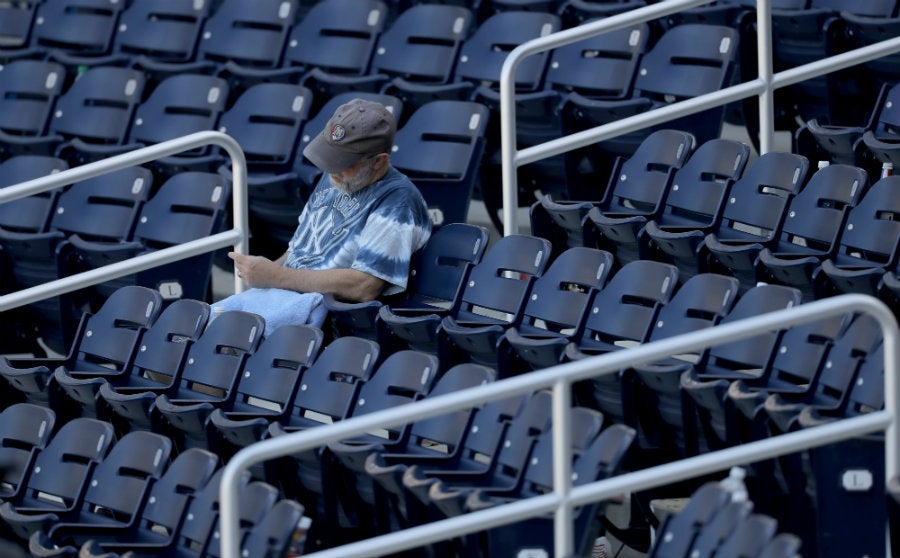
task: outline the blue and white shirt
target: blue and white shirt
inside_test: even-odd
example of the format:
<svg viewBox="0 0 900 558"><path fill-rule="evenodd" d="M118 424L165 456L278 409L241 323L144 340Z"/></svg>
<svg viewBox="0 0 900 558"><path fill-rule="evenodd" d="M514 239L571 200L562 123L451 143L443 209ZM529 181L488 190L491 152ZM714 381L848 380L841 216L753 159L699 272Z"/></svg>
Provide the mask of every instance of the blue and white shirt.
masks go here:
<svg viewBox="0 0 900 558"><path fill-rule="evenodd" d="M382 294L390 296L406 289L411 257L414 252L424 246L431 234L431 222L423 196L406 176L391 167L382 179L353 194L345 194L331 185L327 173L323 175L298 218L298 226L288 246L288 255L284 266L300 269L328 269L349 268L359 270L385 280L390 284Z"/></svg>

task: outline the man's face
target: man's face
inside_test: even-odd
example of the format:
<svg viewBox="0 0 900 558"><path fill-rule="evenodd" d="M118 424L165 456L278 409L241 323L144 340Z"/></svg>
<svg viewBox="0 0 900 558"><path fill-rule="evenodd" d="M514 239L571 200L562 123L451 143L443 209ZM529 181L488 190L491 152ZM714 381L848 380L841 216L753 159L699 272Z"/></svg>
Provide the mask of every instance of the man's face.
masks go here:
<svg viewBox="0 0 900 558"><path fill-rule="evenodd" d="M346 194L352 194L369 185L373 180L376 169L377 156L367 158L353 166L337 174L329 174L329 179L333 187Z"/></svg>

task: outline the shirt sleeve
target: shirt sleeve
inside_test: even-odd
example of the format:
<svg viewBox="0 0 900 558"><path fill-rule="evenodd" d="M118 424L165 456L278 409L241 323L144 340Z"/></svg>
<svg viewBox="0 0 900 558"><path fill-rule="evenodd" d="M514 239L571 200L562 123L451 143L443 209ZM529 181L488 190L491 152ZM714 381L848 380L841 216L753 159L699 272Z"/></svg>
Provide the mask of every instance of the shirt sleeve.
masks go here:
<svg viewBox="0 0 900 558"><path fill-rule="evenodd" d="M352 268L368 273L391 283L384 291L385 295L396 294L406 289L412 254L424 246L431 233L431 223L424 205L414 191L398 189L389 193L374 211L369 216L359 239L359 248Z"/></svg>

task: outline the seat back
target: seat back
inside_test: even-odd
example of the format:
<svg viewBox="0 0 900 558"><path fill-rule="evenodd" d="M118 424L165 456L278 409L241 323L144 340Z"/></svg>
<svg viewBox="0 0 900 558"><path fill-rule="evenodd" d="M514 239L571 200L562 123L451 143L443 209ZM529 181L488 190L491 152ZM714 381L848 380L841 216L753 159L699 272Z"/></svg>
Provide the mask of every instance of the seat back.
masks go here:
<svg viewBox="0 0 900 558"><path fill-rule="evenodd" d="M254 85L245 90L222 116L217 129L234 137L242 147L249 165L281 168L287 170L292 162L302 124L307 120L312 103L312 92L303 86L284 83L271 82Z"/></svg>
<svg viewBox="0 0 900 558"><path fill-rule="evenodd" d="M801 393L810 388L825 363L825 359L836 339L845 331L853 316L848 314L798 325L786 330L780 338L777 350L769 364L765 379L758 387L769 393Z"/></svg>
<svg viewBox="0 0 900 558"><path fill-rule="evenodd" d="M239 412L255 408L263 411L277 414L285 411L297 387L302 371L315 361L320 351L324 335L320 329L309 326L288 324L278 328L262 342L258 349L247 358L235 390L235 401L231 409Z"/></svg>
<svg viewBox="0 0 900 558"><path fill-rule="evenodd" d="M740 142L724 139L714 139L702 143L691 155L682 168L675 170L672 187L668 189L664 203L655 220L657 226L665 230L671 227L683 228L712 226L722 209L726 194L733 183L743 174L750 155L749 146Z"/></svg>
<svg viewBox="0 0 900 558"><path fill-rule="evenodd" d="M526 295L534 279L542 275L549 262L551 247L548 240L526 235L509 235L498 240L486 253L480 263L473 267L463 291L458 308L456 313L481 313L489 310L508 314L514 318L519 315L524 304Z"/></svg>
<svg viewBox="0 0 900 558"><path fill-rule="evenodd" d="M437 226L447 223L465 222L485 145L485 134L488 125L489 109L480 103L464 101L436 100L425 104L416 110L396 133L391 160L393 165L411 179L421 192L427 203L433 224Z"/></svg>
<svg viewBox="0 0 900 558"><path fill-rule="evenodd" d="M229 92L229 87L226 81L220 78L202 74L182 73L166 78L155 87L149 97L138 106L133 127L130 132L129 137L132 142L150 145L196 132L216 129L220 117L225 108Z"/></svg>
<svg viewBox="0 0 900 558"><path fill-rule="evenodd" d="M617 271L602 289L598 291L589 304L586 317L572 338L582 351L591 347L609 350L635 344L645 340L661 307L667 303L673 294L678 280L678 271L673 265L648 260L637 260L627 264Z"/></svg>
<svg viewBox="0 0 900 558"><path fill-rule="evenodd" d="M436 355L412 350L401 350L390 355L377 367L367 380L363 381L349 414L354 417L410 403L426 396L430 391L438 373L439 363ZM386 431L374 433L377 437L384 437L394 442L404 434L408 426L390 427Z"/></svg>
<svg viewBox="0 0 900 558"><path fill-rule="evenodd" d="M189 349L187 357L178 379L178 389L173 398L190 398L191 392L201 399L212 393L218 394L222 400L230 396L244 362L257 348L262 339L265 327L264 318L246 311L225 311L211 321L206 329Z"/></svg>
<svg viewBox="0 0 900 558"><path fill-rule="evenodd" d="M380 0L325 0L315 4L292 29L285 53L285 63L309 69L317 68L334 73L360 75L368 73L376 42L385 25L389 12L388 6Z"/></svg>
<svg viewBox="0 0 900 558"><path fill-rule="evenodd" d="M719 240L732 241L744 240L749 242L768 241L778 234L790 197L798 193L804 183L808 169L808 160L803 156L781 152L769 152L756 159L746 170L743 175L731 188L720 220L713 232Z"/></svg>
<svg viewBox="0 0 900 558"><path fill-rule="evenodd" d="M410 454L440 454L449 455L458 451L467 435L470 423L476 412L474 408L467 408L414 422L411 426L408 441L400 452ZM450 368L437 379L427 397L435 397L491 382L496 379L496 371L483 365L472 363L461 363Z"/></svg>
<svg viewBox="0 0 900 558"><path fill-rule="evenodd" d="M290 403L290 413L285 419L287 425L297 424L302 425L325 423L344 419L350 411L361 383L370 377L375 367L379 351L378 343L370 340L351 336L337 338L325 347L310 367L303 372L298 390Z"/></svg>
<svg viewBox="0 0 900 558"><path fill-rule="evenodd" d="M453 305L461 291L463 280L472 266L479 263L488 247L489 237L488 231L484 227L463 223L449 223L434 231L422 251L415 255L408 287L409 297L417 302Z"/></svg>
<svg viewBox="0 0 900 558"><path fill-rule="evenodd" d="M438 4L417 4L403 10L379 38L372 63L372 70L411 81L434 83L450 83L461 46L477 23L472 12L468 7Z"/></svg>
<svg viewBox="0 0 900 558"><path fill-rule="evenodd" d="M58 49L69 53L81 55L96 55L109 53L123 5L105 0L51 0L42 2L38 6L30 43L32 47L49 50Z"/></svg>
<svg viewBox="0 0 900 558"><path fill-rule="evenodd" d="M766 373L769 362L780 338L779 331L771 331L747 338L714 346L709 349L705 362L700 365L697 371L700 378L720 378L733 379L760 378ZM747 318L769 312L791 308L800 304L802 297L798 289L779 285L760 284L744 292L731 310L722 320L722 324L731 323Z"/></svg>
<svg viewBox="0 0 900 558"><path fill-rule="evenodd" d="M777 245L772 249L776 252L802 252L826 255L830 252L841 230L847 211L854 207L863 195L869 185L867 172L862 169L851 165L833 164L819 170L811 176L808 182L798 194L791 199Z"/></svg>
<svg viewBox="0 0 900 558"><path fill-rule="evenodd" d="M900 184L900 176L890 176L874 182L855 207L849 210L845 226L840 233L835 261L838 265L868 262L880 266L887 265L894 262L895 251L900 231L900 222L894 220L900 209L900 193L896 192Z"/></svg>
<svg viewBox="0 0 900 558"><path fill-rule="evenodd" d="M224 0L204 22L198 49L197 58L222 63L230 61L241 65L268 68L274 68L280 65L288 34L296 18L299 4L298 0L262 0L258 2L249 3L238 0Z"/></svg>
<svg viewBox="0 0 900 558"><path fill-rule="evenodd" d="M606 33L563 46L553 50L545 79L546 85L564 92L576 91L583 95L595 98L612 99L622 99L630 96L641 56L646 50L650 41L650 28L645 22Z"/></svg>
<svg viewBox="0 0 900 558"><path fill-rule="evenodd" d="M583 247L573 247L560 254L551 264L545 273L535 280L522 313L522 325L544 328L550 331L559 332L576 328L581 320L589 300L595 292L603 288L611 274L614 265L613 256L609 253L599 249Z"/></svg>
<svg viewBox="0 0 900 558"><path fill-rule="evenodd" d="M145 80L143 73L133 69L109 66L98 66L85 71L59 98L54 109L54 114L49 124L49 130L65 138L78 138L87 143L116 145L124 142L130 128L134 111L141 101Z"/></svg>
<svg viewBox="0 0 900 558"><path fill-rule="evenodd" d="M10 497L17 489L25 474L34 451L45 447L51 438L51 434L54 430L57 414L49 407L26 403L16 403L4 409L0 415L0 460L3 464L0 476L0 494L5 498Z"/></svg>
<svg viewBox="0 0 900 558"><path fill-rule="evenodd" d="M496 86L499 82L502 66L510 51L517 46L530 40L545 36L557 31L562 27L558 15L546 13L519 11L509 11L494 14L481 23L472 35L463 44L456 70L456 81L467 81L478 84L489 83ZM547 51L521 61L515 74L515 87L521 91L533 91L540 87L549 56Z"/></svg>
<svg viewBox="0 0 900 558"><path fill-rule="evenodd" d="M17 199L0 205L0 229L15 232L33 233L46 231L58 196L58 189ZM0 186L7 187L68 169L67 161L55 157L36 155L21 155L12 157L0 163Z"/></svg>
<svg viewBox="0 0 900 558"><path fill-rule="evenodd" d="M159 384L172 382L183 365L189 347L202 333L206 327L210 312L208 304L194 299L182 299L174 301L168 305L141 338L141 344L130 368L114 381L113 388L131 385L133 379L141 378L145 381L150 380Z"/></svg>
<svg viewBox="0 0 900 558"><path fill-rule="evenodd" d="M114 50L133 58L146 57L158 62L175 63L189 62L194 59L202 25L210 10L210 3L202 2L184 2L180 0L133 0L121 14L118 30L114 39Z"/></svg>
<svg viewBox="0 0 900 558"><path fill-rule="evenodd" d="M135 431L126 434L114 444L108 454L97 466L91 474L91 482L86 491L80 507L81 522L89 522L88 515L106 516L109 512L121 523L126 524L137 515L145 493L155 481L161 477L167 468L173 448L172 441L167 437L152 432Z"/></svg>
<svg viewBox="0 0 900 558"><path fill-rule="evenodd" d="M11 61L0 70L0 129L3 133L18 136L41 136L45 133L55 100L60 94L65 82L65 69L59 64L54 62L24 59Z"/></svg>
<svg viewBox="0 0 900 558"><path fill-rule="evenodd" d="M694 147L694 139L691 134L675 130L660 130L653 132L642 141L631 157L620 161L614 168L608 188L600 205L601 213L620 215L653 214L661 202L664 193L670 182L674 170L682 167L689 158Z"/></svg>
<svg viewBox="0 0 900 558"><path fill-rule="evenodd" d="M635 79L634 88L637 95L651 99L658 106L717 91L731 84L737 64L739 48L739 31L729 26L685 23L668 29L642 58L639 72ZM670 122L666 126L690 131L700 143L719 137L724 121L724 105Z"/></svg>
<svg viewBox="0 0 900 558"><path fill-rule="evenodd" d="M50 227L68 236L76 234L87 240L105 241L110 242L129 240L137 220L138 213L152 191L153 179L151 171L143 167L128 167L74 184L60 194L55 212L51 220ZM51 253L43 256L49 258Z"/></svg>
<svg viewBox="0 0 900 558"><path fill-rule="evenodd" d="M95 419L81 417L73 419L63 425L47 445L37 456L27 479L27 484L17 497L13 500L15 507L39 507L43 509L63 509L75 505L94 466L105 458L115 439L112 425Z"/></svg>
<svg viewBox="0 0 900 558"><path fill-rule="evenodd" d="M693 276L680 286L672 298L660 310L648 340L653 341L712 327L720 322L730 311L738 298L740 283L737 278L711 273L704 273Z"/></svg>
<svg viewBox="0 0 900 558"><path fill-rule="evenodd" d="M18 3L12 3L0 6L0 41L4 49L8 48L14 50L26 47L31 33L37 4L40 4L39 0L34 0Z"/></svg>

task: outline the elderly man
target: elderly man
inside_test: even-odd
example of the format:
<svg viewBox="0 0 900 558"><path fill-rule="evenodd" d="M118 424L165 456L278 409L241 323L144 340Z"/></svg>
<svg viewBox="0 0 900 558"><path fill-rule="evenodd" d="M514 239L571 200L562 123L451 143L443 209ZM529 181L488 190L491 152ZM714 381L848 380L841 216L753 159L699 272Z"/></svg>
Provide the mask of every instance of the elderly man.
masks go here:
<svg viewBox="0 0 900 558"><path fill-rule="evenodd" d="M267 319L267 332L284 323L307 323L319 326L324 321L325 311L321 303L323 293L331 293L345 301L366 301L405 290L411 256L427 242L432 228L426 205L420 193L407 177L391 166L390 157L396 125L393 115L380 103L355 99L338 108L321 133L308 144L302 154L324 172L299 218L298 226L285 253L275 261L263 257L229 253L237 273L251 289L214 304L213 308L248 310Z"/></svg>

